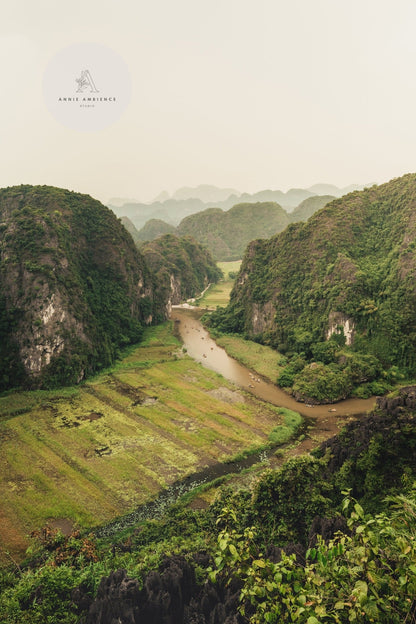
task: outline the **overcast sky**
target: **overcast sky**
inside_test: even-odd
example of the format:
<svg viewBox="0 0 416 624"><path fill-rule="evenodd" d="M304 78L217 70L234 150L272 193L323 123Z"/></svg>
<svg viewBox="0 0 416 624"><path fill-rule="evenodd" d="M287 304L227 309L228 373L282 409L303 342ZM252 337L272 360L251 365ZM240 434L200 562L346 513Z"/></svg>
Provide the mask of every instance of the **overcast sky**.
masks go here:
<svg viewBox="0 0 416 624"><path fill-rule="evenodd" d="M285 190L325 182L343 186L353 183L382 182L416 169L416 2L410 0L162 0L16 0L2 3L0 29L1 88L0 99L0 187L23 183L53 185L88 193L106 202L111 197L130 197L147 201L164 189L171 192L181 186L208 183L251 192L267 188ZM122 117L104 131L84 132L68 129L55 120L46 107L42 93L42 79L48 63L63 47L80 42L96 42L110 47L125 60L132 80L132 98Z"/></svg>

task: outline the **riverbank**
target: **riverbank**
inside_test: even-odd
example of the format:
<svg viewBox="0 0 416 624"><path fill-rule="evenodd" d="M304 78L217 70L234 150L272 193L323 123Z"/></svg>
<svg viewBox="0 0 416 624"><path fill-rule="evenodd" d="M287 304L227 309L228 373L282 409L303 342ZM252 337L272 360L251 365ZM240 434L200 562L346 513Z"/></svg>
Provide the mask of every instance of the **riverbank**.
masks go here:
<svg viewBox="0 0 416 624"><path fill-rule="evenodd" d="M282 361L282 356L275 350L267 346L243 338L239 336L222 334L211 334L219 346L225 349L229 356L235 359L240 363L270 382L275 384L278 375L284 367L278 362Z"/></svg>
<svg viewBox="0 0 416 624"><path fill-rule="evenodd" d="M346 399L330 406L326 405L310 405L298 402L284 390L264 379L256 369L250 370L228 355L225 349L219 346L216 341L202 324L200 318L204 312L198 308L188 309L177 307L172 312L172 318L175 322L177 335L183 343L185 349L190 356L205 367L222 375L230 381L244 388L251 393L267 402L277 406L284 407L300 413L306 417L336 419L341 416L352 416L365 413L371 410L375 403L375 396L368 399ZM271 357L276 353L270 348ZM258 359L257 355L253 357L253 362Z"/></svg>
<svg viewBox="0 0 416 624"><path fill-rule="evenodd" d="M215 284L211 284L201 295L196 298L196 304L203 309L215 310L218 306L222 307L227 305L229 301L231 291L234 285L235 277L239 270L241 264L241 260L237 261L221 262L216 263L218 267L223 272L224 278Z"/></svg>

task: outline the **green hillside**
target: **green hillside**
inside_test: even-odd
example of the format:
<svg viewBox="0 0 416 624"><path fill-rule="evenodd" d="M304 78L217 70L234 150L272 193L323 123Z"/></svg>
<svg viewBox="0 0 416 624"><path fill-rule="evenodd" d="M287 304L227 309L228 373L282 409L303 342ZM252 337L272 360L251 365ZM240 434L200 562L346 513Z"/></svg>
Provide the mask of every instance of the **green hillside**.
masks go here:
<svg viewBox="0 0 416 624"><path fill-rule="evenodd" d="M22 385L33 387L77 382L98 368L109 365L116 358L119 348L140 339L143 325L164 316L163 306L155 307L152 279L142 256L121 223L110 210L89 196L47 186L19 186L0 190L0 390L11 386Z"/></svg>
<svg viewBox="0 0 416 624"><path fill-rule="evenodd" d="M151 241L165 234L175 232L176 228L172 225L160 219L151 219L145 223L145 225L138 231L136 230L137 234L133 237L136 242Z"/></svg>
<svg viewBox="0 0 416 624"><path fill-rule="evenodd" d="M181 237L171 234L166 234L154 240L143 245L141 251L152 273L155 284L155 290L161 305L177 304L189 298L194 297L205 289L208 284L217 282L222 277L222 272L217 267L209 251L189 236Z"/></svg>
<svg viewBox="0 0 416 624"><path fill-rule="evenodd" d="M138 231L132 222L128 217L127 217L122 216L120 220L123 225L128 232L129 232L133 239L136 244L139 239L139 233Z"/></svg>
<svg viewBox="0 0 416 624"><path fill-rule="evenodd" d="M237 204L225 212L219 208L211 208L182 220L177 229L179 235L190 235L204 245L209 248L215 259L224 261L237 260L241 258L248 243L255 238L268 238L272 235L283 230L289 224L289 217L283 208L274 202L260 202L254 203Z"/></svg>
<svg viewBox="0 0 416 624"><path fill-rule="evenodd" d="M296 397L302 400L336 400L350 394L357 385L364 384L360 392L380 393L399 373L394 367L398 367L403 374L414 374L416 370L416 299L415 284L416 256L416 175L410 174L386 184L355 192L337 200L311 217L307 223L292 224L282 233L266 241L254 241L248 247L227 310L212 317L212 322L224 330L243 333L276 347L290 359L287 375L280 379L281 385L292 386Z"/></svg>
<svg viewBox="0 0 416 624"><path fill-rule="evenodd" d="M290 218L291 222L306 221L316 212L325 206L330 202L336 198L330 195L323 195L321 196L316 196L308 198L301 202L290 214Z"/></svg>

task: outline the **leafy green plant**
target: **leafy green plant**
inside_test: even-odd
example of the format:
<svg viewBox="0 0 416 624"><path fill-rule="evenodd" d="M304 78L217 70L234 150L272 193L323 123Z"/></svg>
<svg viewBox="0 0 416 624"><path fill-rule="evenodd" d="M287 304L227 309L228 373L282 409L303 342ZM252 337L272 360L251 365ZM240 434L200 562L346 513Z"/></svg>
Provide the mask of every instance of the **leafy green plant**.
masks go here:
<svg viewBox="0 0 416 624"><path fill-rule="evenodd" d="M235 529L236 516L226 507L217 521L226 524L218 536L214 565L208 570L209 578L215 582L219 578L237 579L241 584L240 599L240 611L252 624L288 622L303 624L322 624L327 621L337 624L376 622L380 624L403 624L412 608L416 586L416 494L414 489L409 496L388 497L392 510L387 514L366 515L361 505L347 495L342 508L347 514L350 534L340 532L327 542L318 537L317 545L307 551L305 565L300 565L295 556L282 553L280 561L273 562L264 557L257 544L255 528L248 528L242 533Z"/></svg>

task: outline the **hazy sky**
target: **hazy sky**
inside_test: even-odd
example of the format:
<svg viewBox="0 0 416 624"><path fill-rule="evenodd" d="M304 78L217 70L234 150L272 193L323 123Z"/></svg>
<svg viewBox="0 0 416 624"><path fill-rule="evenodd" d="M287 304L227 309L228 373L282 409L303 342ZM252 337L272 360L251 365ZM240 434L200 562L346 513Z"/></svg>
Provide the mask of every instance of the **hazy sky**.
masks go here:
<svg viewBox="0 0 416 624"><path fill-rule="evenodd" d="M382 182L416 169L416 2L412 0L76 0L17 0L2 2L0 26L1 91L0 98L0 187L23 183L55 185L90 194L104 201L114 196L131 197L146 201L165 189L171 192L181 186L209 183L250 192L266 188L281 189L327 182L342 186L352 183ZM60 49L78 42L103 43L119 54L127 64L132 80L132 100L122 117L110 127L96 132L79 132L60 125L47 110L42 96L42 79L48 62Z"/></svg>

